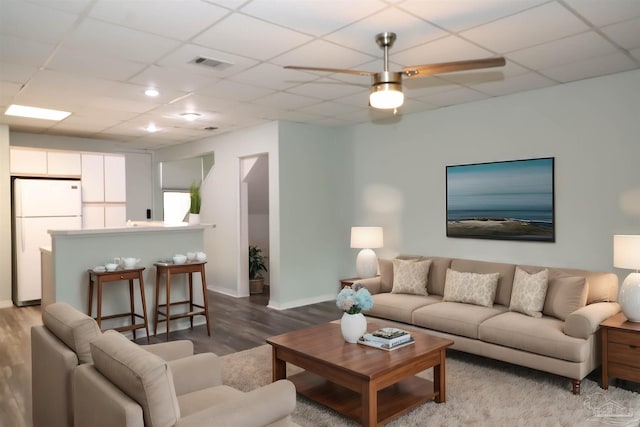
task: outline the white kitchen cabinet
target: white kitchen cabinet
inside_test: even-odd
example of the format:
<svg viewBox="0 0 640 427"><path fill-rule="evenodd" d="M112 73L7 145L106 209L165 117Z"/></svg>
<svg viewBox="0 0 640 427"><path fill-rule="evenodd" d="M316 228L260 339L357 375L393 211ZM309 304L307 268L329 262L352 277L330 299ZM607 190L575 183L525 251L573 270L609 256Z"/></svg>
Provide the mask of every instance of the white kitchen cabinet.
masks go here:
<svg viewBox="0 0 640 427"><path fill-rule="evenodd" d="M81 164L82 196L83 203L92 202L105 202L104 191L104 156L101 154L91 154L83 153L81 157L82 166Z"/></svg>
<svg viewBox="0 0 640 427"><path fill-rule="evenodd" d="M22 148L10 147L10 170L11 174L18 175L43 176L47 176L47 152L43 150L37 150Z"/></svg>
<svg viewBox="0 0 640 427"><path fill-rule="evenodd" d="M81 156L79 152L53 151L47 151L47 172L49 176L71 176L76 177L81 176Z"/></svg>
<svg viewBox="0 0 640 427"><path fill-rule="evenodd" d="M126 226L126 205L122 204L123 205L106 205L104 215L104 227L122 227Z"/></svg>
<svg viewBox="0 0 640 427"><path fill-rule="evenodd" d="M83 224L83 228L87 229L104 228L105 224L105 210L104 206L99 204L93 205L89 205L85 204L83 207L83 216L82 220Z"/></svg>
<svg viewBox="0 0 640 427"><path fill-rule="evenodd" d="M104 202L126 202L126 172L125 157L121 155L104 155Z"/></svg>

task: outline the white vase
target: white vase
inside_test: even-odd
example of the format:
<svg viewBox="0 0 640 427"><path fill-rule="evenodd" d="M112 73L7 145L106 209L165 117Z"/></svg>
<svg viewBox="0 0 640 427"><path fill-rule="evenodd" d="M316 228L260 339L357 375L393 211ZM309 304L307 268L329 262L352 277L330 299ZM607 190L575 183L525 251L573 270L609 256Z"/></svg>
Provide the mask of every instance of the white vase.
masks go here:
<svg viewBox="0 0 640 427"><path fill-rule="evenodd" d="M362 313L353 314L349 314L345 312L341 319L341 330L343 337L347 342L352 343L356 343L361 336L366 332L367 328L367 323L366 319Z"/></svg>
<svg viewBox="0 0 640 427"><path fill-rule="evenodd" d="M200 214L196 214L190 213L189 216L188 222L189 224L193 224L195 225L200 224Z"/></svg>

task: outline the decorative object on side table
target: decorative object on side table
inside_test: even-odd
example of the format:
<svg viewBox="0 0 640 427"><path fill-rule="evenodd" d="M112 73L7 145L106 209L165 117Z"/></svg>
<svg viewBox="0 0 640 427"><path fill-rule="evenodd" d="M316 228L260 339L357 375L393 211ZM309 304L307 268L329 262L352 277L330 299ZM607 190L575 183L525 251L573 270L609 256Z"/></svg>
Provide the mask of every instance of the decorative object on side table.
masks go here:
<svg viewBox="0 0 640 427"><path fill-rule="evenodd" d="M367 288L356 282L352 287L346 287L342 289L338 295L336 303L337 307L344 311L341 321L341 330L344 340L350 343L357 343L358 339L367 331L367 324L366 319L362 313L363 310L368 310L373 307L373 300L370 293Z"/></svg>
<svg viewBox="0 0 640 427"><path fill-rule="evenodd" d="M640 322L640 272L637 271L640 267L640 235L614 235L614 267L635 270L635 272L629 274L623 283L619 293L618 299L622 310L629 321L634 322Z"/></svg>
<svg viewBox="0 0 640 427"><path fill-rule="evenodd" d="M250 293L262 293L264 286L264 279L260 273L261 271L268 272L262 252L262 249L254 245L249 245L249 267Z"/></svg>
<svg viewBox="0 0 640 427"><path fill-rule="evenodd" d="M194 181L190 187L190 201L189 220L189 224L200 224L200 215L201 202L200 185Z"/></svg>
<svg viewBox="0 0 640 427"><path fill-rule="evenodd" d="M351 227L351 234L350 247L362 249L357 256L356 265L356 269L359 277L364 278L374 277L377 273L378 267L376 253L371 249L383 247L383 231L382 227Z"/></svg>

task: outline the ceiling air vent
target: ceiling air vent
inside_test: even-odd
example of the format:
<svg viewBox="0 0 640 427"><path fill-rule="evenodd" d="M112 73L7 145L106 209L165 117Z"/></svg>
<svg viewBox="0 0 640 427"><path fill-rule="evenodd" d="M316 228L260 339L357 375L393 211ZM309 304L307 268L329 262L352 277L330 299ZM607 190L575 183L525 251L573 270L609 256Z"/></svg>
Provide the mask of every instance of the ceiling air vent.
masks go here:
<svg viewBox="0 0 640 427"><path fill-rule="evenodd" d="M209 67L218 70L223 70L235 64L226 62L216 59L206 57L202 56L198 56L189 62L193 64Z"/></svg>

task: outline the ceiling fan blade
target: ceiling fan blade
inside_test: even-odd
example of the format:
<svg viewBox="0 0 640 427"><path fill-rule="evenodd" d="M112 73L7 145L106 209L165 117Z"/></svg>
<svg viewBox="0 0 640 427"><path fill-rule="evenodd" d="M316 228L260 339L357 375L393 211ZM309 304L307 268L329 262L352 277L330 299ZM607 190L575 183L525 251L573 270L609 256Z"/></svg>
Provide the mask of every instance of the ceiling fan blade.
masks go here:
<svg viewBox="0 0 640 427"><path fill-rule="evenodd" d="M402 71L408 78L423 77L437 74L468 70L488 68L504 66L506 62L503 57L496 57L492 58L489 58L451 62L430 64L404 67Z"/></svg>
<svg viewBox="0 0 640 427"><path fill-rule="evenodd" d="M319 71L335 73L341 73L368 76L375 74L374 72L366 71L355 70L343 69L327 68L321 67L296 66L295 66L284 66L283 68L287 69L302 70L315 71Z"/></svg>

